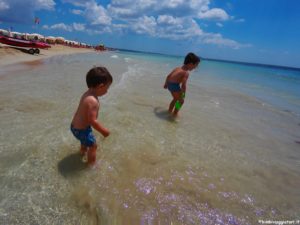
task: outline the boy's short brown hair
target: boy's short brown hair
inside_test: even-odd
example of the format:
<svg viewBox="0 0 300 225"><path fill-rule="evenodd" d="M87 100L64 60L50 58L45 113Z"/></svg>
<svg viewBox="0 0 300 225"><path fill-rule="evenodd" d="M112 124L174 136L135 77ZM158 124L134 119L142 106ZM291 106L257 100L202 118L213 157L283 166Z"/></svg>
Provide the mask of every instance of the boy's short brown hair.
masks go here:
<svg viewBox="0 0 300 225"><path fill-rule="evenodd" d="M184 61L184 65L191 64L189 63L196 65L194 64L198 64L200 62L200 58L196 55L195 54L190 52L190 53L187 54Z"/></svg>
<svg viewBox="0 0 300 225"><path fill-rule="evenodd" d="M109 71L104 67L95 67L91 69L90 69L86 76L86 81L88 88L90 88L98 86L98 85L103 84L105 85L109 83L112 83L113 79Z"/></svg>

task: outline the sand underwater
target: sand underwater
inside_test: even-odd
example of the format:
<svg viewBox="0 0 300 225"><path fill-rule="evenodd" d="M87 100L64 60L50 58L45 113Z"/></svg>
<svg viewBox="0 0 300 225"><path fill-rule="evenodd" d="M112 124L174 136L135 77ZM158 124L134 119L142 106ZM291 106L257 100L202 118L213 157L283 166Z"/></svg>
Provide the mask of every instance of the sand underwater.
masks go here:
<svg viewBox="0 0 300 225"><path fill-rule="evenodd" d="M53 57L34 64L17 64L13 66L0 68L0 200L0 224L64 224L117 224L173 224L258 224L258 220L299 220L300 204L300 125L299 114L271 105L232 86L222 86L215 75L220 65L214 62L203 61L198 69L191 74L185 104L178 119L174 120L167 115L167 107L172 97L163 87L164 79L172 68L181 64L182 58L126 52L105 52ZM70 122L81 95L86 90L85 75L93 65L105 65L112 73L114 81L107 95L100 99L101 105L99 119L112 133L107 139L95 134L99 145L97 164L95 169L86 168L79 156L79 144L69 131Z"/></svg>

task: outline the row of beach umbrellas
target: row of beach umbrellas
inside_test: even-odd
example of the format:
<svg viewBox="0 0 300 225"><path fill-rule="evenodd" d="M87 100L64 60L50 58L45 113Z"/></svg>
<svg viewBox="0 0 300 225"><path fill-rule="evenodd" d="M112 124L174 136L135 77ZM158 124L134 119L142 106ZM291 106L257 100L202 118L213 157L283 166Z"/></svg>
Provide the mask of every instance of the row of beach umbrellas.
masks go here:
<svg viewBox="0 0 300 225"><path fill-rule="evenodd" d="M51 44L56 44L54 43L62 44L66 44L79 45L86 46L88 45L84 43L80 43L72 40L68 40L63 37L45 36L42 35L37 33L25 33L15 32L10 32L6 30L2 29L0 29L0 35L8 36L18 38L24 38L27 40L40 40L45 41Z"/></svg>

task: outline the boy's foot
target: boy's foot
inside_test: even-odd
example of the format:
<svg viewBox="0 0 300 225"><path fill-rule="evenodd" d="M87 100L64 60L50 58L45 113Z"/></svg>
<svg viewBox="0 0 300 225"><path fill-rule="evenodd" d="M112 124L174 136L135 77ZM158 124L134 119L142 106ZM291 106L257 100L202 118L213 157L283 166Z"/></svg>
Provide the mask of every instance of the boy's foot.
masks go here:
<svg viewBox="0 0 300 225"><path fill-rule="evenodd" d="M93 163L89 163L87 164L90 169L96 169L100 168L101 163L100 162L98 159L97 161Z"/></svg>
<svg viewBox="0 0 300 225"><path fill-rule="evenodd" d="M89 162L88 161L87 154L83 154L82 158L82 162L85 163Z"/></svg>
<svg viewBox="0 0 300 225"><path fill-rule="evenodd" d="M175 112L177 113L173 113L172 116L175 118L181 117L180 116L179 112Z"/></svg>

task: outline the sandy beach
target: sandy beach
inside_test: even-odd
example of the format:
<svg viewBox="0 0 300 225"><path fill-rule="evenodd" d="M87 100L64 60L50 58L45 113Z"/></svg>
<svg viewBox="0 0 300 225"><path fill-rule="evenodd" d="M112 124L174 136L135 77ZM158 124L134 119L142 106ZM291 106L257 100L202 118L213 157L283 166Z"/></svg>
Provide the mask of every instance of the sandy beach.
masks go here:
<svg viewBox="0 0 300 225"><path fill-rule="evenodd" d="M89 52L93 52L94 50L95 49L83 48L78 48L70 47L62 45L52 45L51 48L47 49L40 49L40 54L36 54L32 55L26 52L26 49L10 46L4 44L0 44L0 66L3 66L18 63L34 61L43 59L51 57L57 55L64 55L82 53Z"/></svg>

